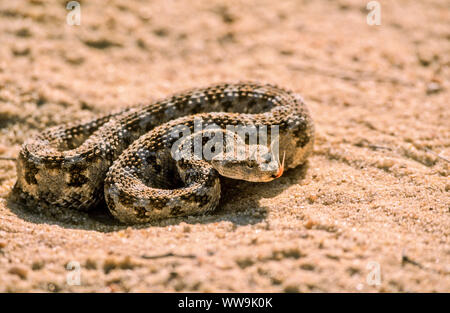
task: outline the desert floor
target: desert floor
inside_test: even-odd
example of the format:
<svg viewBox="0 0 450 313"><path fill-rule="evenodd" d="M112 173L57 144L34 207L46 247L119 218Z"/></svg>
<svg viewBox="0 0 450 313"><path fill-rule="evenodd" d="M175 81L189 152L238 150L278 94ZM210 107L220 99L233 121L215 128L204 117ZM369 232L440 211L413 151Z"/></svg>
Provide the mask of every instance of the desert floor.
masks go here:
<svg viewBox="0 0 450 313"><path fill-rule="evenodd" d="M449 103L450 87L450 37L448 1L381 1L381 25L367 25L367 1L252 1L81 1L81 26L66 24L66 1L0 1L0 158L16 157L24 140L50 126L99 114L130 105L148 102L185 89L225 81L252 80L277 84L300 93L308 104L316 126L316 145L307 165L287 172L280 178L269 183L238 183L226 191L219 209L212 215L172 219L149 225L130 227L119 224L102 206L88 215L75 212L69 222L38 214L10 200L10 192L16 180L15 161L0 160L0 291L105 292L137 291L342 292L450 292L450 182L448 178L450 153Z"/></svg>

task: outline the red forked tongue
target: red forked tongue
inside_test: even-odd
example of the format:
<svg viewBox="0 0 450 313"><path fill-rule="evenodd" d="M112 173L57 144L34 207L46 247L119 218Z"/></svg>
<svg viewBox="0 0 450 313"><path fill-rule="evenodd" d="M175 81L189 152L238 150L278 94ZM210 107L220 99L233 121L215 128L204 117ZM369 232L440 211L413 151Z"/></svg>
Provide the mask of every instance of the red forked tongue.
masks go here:
<svg viewBox="0 0 450 313"><path fill-rule="evenodd" d="M275 177L275 179L280 177L280 175L281 177L284 171L285 153L286 152L283 152L283 159L281 164L279 164L279 170Z"/></svg>

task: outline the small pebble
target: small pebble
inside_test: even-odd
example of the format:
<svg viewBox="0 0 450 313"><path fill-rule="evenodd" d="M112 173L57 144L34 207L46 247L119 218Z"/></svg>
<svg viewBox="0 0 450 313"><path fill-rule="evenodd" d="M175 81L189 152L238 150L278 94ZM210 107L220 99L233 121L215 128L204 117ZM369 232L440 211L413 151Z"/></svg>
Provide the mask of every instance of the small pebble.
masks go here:
<svg viewBox="0 0 450 313"><path fill-rule="evenodd" d="M311 195L309 195L307 199L308 199L309 203L311 203L311 204L315 202L317 199L317 195L313 194Z"/></svg>
<svg viewBox="0 0 450 313"><path fill-rule="evenodd" d="M442 89L441 85L436 82L432 82L427 85L426 93L429 94L439 93Z"/></svg>
<svg viewBox="0 0 450 313"><path fill-rule="evenodd" d="M33 271L39 270L43 268L44 266L44 262L40 261L36 261L32 263L32 267L31 267Z"/></svg>
<svg viewBox="0 0 450 313"><path fill-rule="evenodd" d="M308 229L311 229L316 223L312 220L308 220L305 224L304 226Z"/></svg>
<svg viewBox="0 0 450 313"><path fill-rule="evenodd" d="M389 158L382 158L382 159L377 161L377 167L381 169L388 169L392 167L395 163L395 161L393 159Z"/></svg>

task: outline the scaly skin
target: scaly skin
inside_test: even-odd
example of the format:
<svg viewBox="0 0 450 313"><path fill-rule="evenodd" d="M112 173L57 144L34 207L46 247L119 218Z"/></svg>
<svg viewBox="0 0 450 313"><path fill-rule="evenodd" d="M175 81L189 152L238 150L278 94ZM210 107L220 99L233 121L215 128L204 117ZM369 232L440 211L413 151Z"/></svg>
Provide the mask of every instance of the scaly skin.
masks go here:
<svg viewBox="0 0 450 313"><path fill-rule="evenodd" d="M279 125L279 150L285 153L285 168L293 168L305 162L312 149L314 138L314 127L308 111L300 96L275 86L255 83L238 83L234 84L221 84L179 93L148 105L134 107L85 122L75 123L50 128L25 142L20 152L17 163L17 181L13 191L29 206L34 206L41 210L64 208L89 210L105 199L112 214L124 223L141 223L169 217L202 213L213 210L217 206L220 196L219 168L214 169L207 160L182 160L175 163L170 154L170 149L178 138L171 136L175 127L186 126L193 132L195 119L201 119L204 128L215 123L223 130L229 125L246 125L265 126ZM266 177L261 177L261 181L267 181Z"/></svg>

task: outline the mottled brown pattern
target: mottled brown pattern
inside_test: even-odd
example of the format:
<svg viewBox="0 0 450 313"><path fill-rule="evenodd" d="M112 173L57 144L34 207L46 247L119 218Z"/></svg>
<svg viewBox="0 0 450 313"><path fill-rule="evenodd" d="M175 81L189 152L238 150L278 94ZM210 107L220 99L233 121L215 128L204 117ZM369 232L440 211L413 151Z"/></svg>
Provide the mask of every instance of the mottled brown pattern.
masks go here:
<svg viewBox="0 0 450 313"><path fill-rule="evenodd" d="M205 160L189 161L187 165L179 161L177 165L167 153L178 138L172 134L176 126L185 125L193 132L195 122L201 119L203 128L214 124L223 129L230 125L280 126L280 150L286 154L286 168L292 168L304 163L312 148L314 135L313 124L307 109L299 96L276 86L253 83L232 84L222 84L183 92L144 106L137 106L84 122L50 128L24 143L18 159L18 179L15 186L15 192L25 194L27 199L31 198L44 209L51 207L66 207L88 210L104 199L98 191L103 186L107 204L113 215L123 222L138 223L174 216L196 214L213 210L217 206L220 196L220 186L218 172Z"/></svg>

